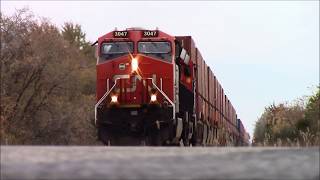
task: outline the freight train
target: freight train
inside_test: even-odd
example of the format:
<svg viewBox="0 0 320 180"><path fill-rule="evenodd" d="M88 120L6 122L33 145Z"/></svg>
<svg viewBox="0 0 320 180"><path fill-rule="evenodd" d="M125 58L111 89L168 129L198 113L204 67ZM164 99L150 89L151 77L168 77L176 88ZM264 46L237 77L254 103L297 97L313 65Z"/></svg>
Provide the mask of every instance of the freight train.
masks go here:
<svg viewBox="0 0 320 180"><path fill-rule="evenodd" d="M125 30L115 30L99 37L96 43L96 51L97 63L96 67L97 75L95 115L95 124L97 128L98 137L105 145L150 145L154 146L171 145L198 146L236 146L249 145L249 136L230 101L225 94L224 90L212 70L205 62L200 52L191 36L173 36L159 30L148 30L140 28L129 28Z"/></svg>

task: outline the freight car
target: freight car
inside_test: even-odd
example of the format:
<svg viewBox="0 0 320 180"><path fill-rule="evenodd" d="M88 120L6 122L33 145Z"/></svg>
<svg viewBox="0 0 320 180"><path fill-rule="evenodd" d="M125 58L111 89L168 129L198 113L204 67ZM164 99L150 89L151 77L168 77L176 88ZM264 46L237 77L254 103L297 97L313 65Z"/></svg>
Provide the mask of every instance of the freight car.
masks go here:
<svg viewBox="0 0 320 180"><path fill-rule="evenodd" d="M228 97L224 94L224 90L212 70L205 62L191 36L172 36L159 30L148 30L140 28L129 28L121 31L115 30L98 38L96 47L97 63L96 67L97 73L97 79L96 94L97 102L95 106L95 122L98 132L98 138L107 145L184 145L188 146L231 145L245 145L245 132L241 120L237 119L237 114Z"/></svg>

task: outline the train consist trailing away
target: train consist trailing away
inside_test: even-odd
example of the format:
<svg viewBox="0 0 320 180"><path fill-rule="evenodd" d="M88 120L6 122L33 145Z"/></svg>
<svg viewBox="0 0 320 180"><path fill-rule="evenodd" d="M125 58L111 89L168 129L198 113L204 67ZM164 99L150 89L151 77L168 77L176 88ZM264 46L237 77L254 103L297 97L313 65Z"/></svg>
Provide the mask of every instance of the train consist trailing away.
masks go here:
<svg viewBox="0 0 320 180"><path fill-rule="evenodd" d="M227 146L235 146L248 145L250 136L246 132L242 123L238 118L235 110L213 72L206 64L200 52L196 47L191 36L172 36L159 30L147 30L139 28L129 28L122 31L115 30L100 37L96 43L97 63L97 85L96 89L97 101L95 108L95 121L99 139L106 144L117 145L179 145L208 146L212 145Z"/></svg>

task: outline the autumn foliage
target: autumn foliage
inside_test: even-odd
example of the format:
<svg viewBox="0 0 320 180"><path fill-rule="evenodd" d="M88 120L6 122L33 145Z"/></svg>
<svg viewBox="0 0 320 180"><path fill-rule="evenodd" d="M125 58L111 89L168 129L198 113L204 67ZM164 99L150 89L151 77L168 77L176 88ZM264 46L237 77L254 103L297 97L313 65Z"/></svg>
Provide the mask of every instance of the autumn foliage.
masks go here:
<svg viewBox="0 0 320 180"><path fill-rule="evenodd" d="M273 104L265 108L265 110L261 117L257 120L254 132L253 145L276 146L313 146L320 145L320 110L319 112L320 104L320 91L318 87L315 93L309 97L305 100L301 100L291 103L282 103L277 105Z"/></svg>
<svg viewBox="0 0 320 180"><path fill-rule="evenodd" d="M72 38L77 39L79 35L73 32L81 31L81 27L67 23L69 29L60 30L54 25L47 20L36 18L29 10L23 9L17 11L14 15L8 16L1 14L1 57L1 128L0 135L2 144L97 144L95 128L92 123L93 119L93 110L95 99L95 62L93 50L89 42L85 42L85 34L81 33L83 42L80 47L76 43L71 41Z"/></svg>

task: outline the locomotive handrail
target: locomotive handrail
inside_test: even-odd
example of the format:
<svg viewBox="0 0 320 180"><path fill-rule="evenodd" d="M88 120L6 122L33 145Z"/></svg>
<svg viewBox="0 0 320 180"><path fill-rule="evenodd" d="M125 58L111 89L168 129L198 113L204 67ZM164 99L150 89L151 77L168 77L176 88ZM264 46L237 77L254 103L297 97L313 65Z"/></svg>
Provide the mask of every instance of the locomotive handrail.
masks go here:
<svg viewBox="0 0 320 180"><path fill-rule="evenodd" d="M111 89L106 92L100 99L96 104L95 107L95 124L96 126L97 116L97 109L98 107L105 99L115 87L117 83L117 81L121 78L116 78L115 81L114 85L111 87Z"/></svg>
<svg viewBox="0 0 320 180"><path fill-rule="evenodd" d="M153 78L147 78L145 79L150 79L154 87L167 99L172 106L173 108L173 119L175 119L175 105L164 92L160 89L158 87L154 82Z"/></svg>
<svg viewBox="0 0 320 180"><path fill-rule="evenodd" d="M95 124L96 126L97 118L97 109L98 107L105 99L111 92L115 87L117 83L118 80L122 78L116 78L115 81L114 85L111 88L111 89L106 92L100 99L96 104L95 107ZM160 89L159 88L154 82L153 78L144 78L150 80L151 80L152 83L155 88L167 99L172 106L173 108L173 119L175 119L175 105L164 92ZM122 79L124 79L123 77Z"/></svg>

